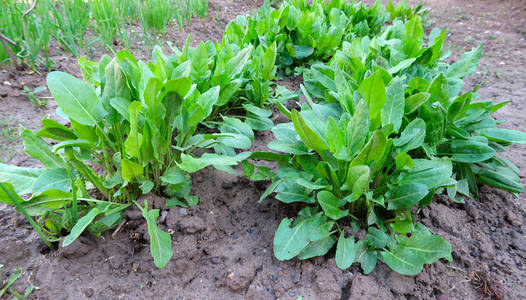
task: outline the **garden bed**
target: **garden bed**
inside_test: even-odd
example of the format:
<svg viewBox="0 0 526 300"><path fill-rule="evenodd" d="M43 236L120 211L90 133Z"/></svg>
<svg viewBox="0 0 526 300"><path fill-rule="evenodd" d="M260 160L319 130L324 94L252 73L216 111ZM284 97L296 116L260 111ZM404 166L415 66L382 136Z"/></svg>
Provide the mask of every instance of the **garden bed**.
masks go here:
<svg viewBox="0 0 526 300"><path fill-rule="evenodd" d="M16 216L13 209L2 204L0 212L0 264L4 264L2 279L18 267L23 269L22 277L12 287L21 292L32 283L36 288L30 296L39 299L70 299L74 298L113 299L198 299L297 299L300 295L307 299L405 299L476 299L496 292L504 299L521 299L526 297L526 238L523 231L526 217L523 194L518 199L505 192L486 187L481 188L480 199L469 199L463 204L454 204L446 196L436 196L433 202L419 213L420 222L452 244L453 263L442 261L424 267L424 271L416 277L402 276L380 263L371 274L364 276L357 264L345 271L339 270L335 263L333 251L323 257L303 261L293 260L281 262L274 258L272 244L274 233L282 218L295 216L298 209L270 199L256 204L265 188L240 176L235 176L207 168L192 176L194 194L200 197L200 205L190 208L173 208L166 213L163 226L172 230L174 256L165 269L157 270L147 248L146 224L140 221L132 222L114 235L110 231L99 238L82 238L70 247L42 255L43 244L21 216ZM493 2L487 1L425 1L425 7L434 8L427 19L432 26L448 27L447 45L453 50L452 59L484 41L484 50L477 72L467 79L466 91L480 84L480 98L498 101L511 100L510 104L498 112L497 117L509 121L504 124L510 129L525 130L526 122L522 115L523 103L526 96L526 77L522 72L526 55L526 6L520 1ZM44 76L7 68L0 71L0 115L4 123L0 124L3 161L21 166L37 166L36 162L27 158L17 137L11 136L10 126L20 124L33 129L38 128L41 114L53 115L56 105L51 101L46 109L36 109L23 93L23 85L34 87L45 84ZM186 27L184 34L175 29L168 32L168 39L182 47L188 33L193 33L193 46L202 40L218 40L226 23L237 15L250 11L262 4L249 1L211 1L211 13L220 8L219 19L213 13L204 21L196 20ZM526 162L523 148L515 147L504 155L521 169L521 184L525 183L523 176ZM80 75L75 59L58 55L58 70ZM260 149L273 138L269 131L256 134L253 149ZM301 79L287 79L282 84L298 90Z"/></svg>

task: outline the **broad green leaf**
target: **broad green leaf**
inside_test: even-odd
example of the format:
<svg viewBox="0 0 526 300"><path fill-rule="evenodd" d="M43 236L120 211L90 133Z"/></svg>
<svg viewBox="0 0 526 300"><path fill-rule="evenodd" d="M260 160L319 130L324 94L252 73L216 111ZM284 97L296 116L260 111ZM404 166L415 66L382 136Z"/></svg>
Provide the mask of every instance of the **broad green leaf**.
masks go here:
<svg viewBox="0 0 526 300"><path fill-rule="evenodd" d="M46 171L44 169L36 168L28 168L18 167L13 165L9 165L0 163L0 182L5 182L11 184L14 188L17 195L21 195L28 194L32 192L34 182Z"/></svg>
<svg viewBox="0 0 526 300"><path fill-rule="evenodd" d="M415 62L416 58L410 58L403 61L402 61L395 66L387 70L388 73L392 75L400 71L408 68Z"/></svg>
<svg viewBox="0 0 526 300"><path fill-rule="evenodd" d="M93 223L94 219L105 211L111 204L106 202L104 203L100 203L96 206L91 209L82 217L81 217L73 227L70 232L64 239L62 244L63 248L68 246L75 241L90 224Z"/></svg>
<svg viewBox="0 0 526 300"><path fill-rule="evenodd" d="M349 123L347 127L347 139L348 155L351 160L361 151L363 146L365 143L369 129L369 119L367 106L362 99L358 104L354 115L352 119Z"/></svg>
<svg viewBox="0 0 526 300"><path fill-rule="evenodd" d="M351 191L353 200L357 200L361 195L368 191L369 187L370 175L370 167L366 165L357 165L349 167L347 174L345 184L346 182L347 189Z"/></svg>
<svg viewBox="0 0 526 300"><path fill-rule="evenodd" d="M401 125L404 114L405 99L404 96L404 87L402 81L394 79L390 85L387 89L386 94L386 102L381 111L381 118L382 126L386 126L389 124L393 124L395 133L396 131L397 133Z"/></svg>
<svg viewBox="0 0 526 300"><path fill-rule="evenodd" d="M386 98L386 94L384 81L383 76L381 70L374 73L370 76L363 80L358 89L358 91L365 101L367 105L369 112L369 118L373 120L377 119L380 115L381 110L385 104Z"/></svg>
<svg viewBox="0 0 526 300"><path fill-rule="evenodd" d="M11 205L15 205L11 196L15 198L14 200L20 202L18 203L23 203L24 201L18 194L14 189L12 185L8 182L0 182L0 203L5 203ZM6 188L7 192L3 189Z"/></svg>
<svg viewBox="0 0 526 300"><path fill-rule="evenodd" d="M426 124L422 119L418 118L410 122L402 132L400 137L394 140L394 145L400 148L400 152L407 152L422 146L423 143L426 137Z"/></svg>
<svg viewBox="0 0 526 300"><path fill-rule="evenodd" d="M328 149L327 145L325 143L307 124L303 118L298 111L292 109L291 117L295 128L298 134L301 138L304 144L308 147L316 151L321 155L324 151Z"/></svg>
<svg viewBox="0 0 526 300"><path fill-rule="evenodd" d="M129 113L130 127L130 131L128 136L124 143L124 147L127 155L133 158L139 158L141 150L141 146L143 141L143 137L141 133L139 133L139 128L138 121L139 115L142 109L142 105L140 101L135 101L130 104L128 109Z"/></svg>
<svg viewBox="0 0 526 300"><path fill-rule="evenodd" d="M294 225L291 229L292 219L284 218L281 222L276 231L274 236L273 243L274 254L278 260L286 260L291 259L299 254L309 243L307 228L308 223L311 222L311 219L305 219L297 224Z"/></svg>
<svg viewBox="0 0 526 300"><path fill-rule="evenodd" d="M110 99L110 104L125 120L130 121L130 116L129 109L131 102L129 99L127 99L120 97L116 97L118 98L114 98Z"/></svg>
<svg viewBox="0 0 526 300"><path fill-rule="evenodd" d="M525 132L507 129L501 128L488 128L479 131L479 134L489 139L487 140L498 142L509 143L526 144L526 134Z"/></svg>
<svg viewBox="0 0 526 300"><path fill-rule="evenodd" d="M39 194L47 190L55 189L60 190L64 192L70 192L71 188L71 180L67 171L65 168L59 168L57 169L48 169L43 172L37 179L34 183L32 191L35 194Z"/></svg>
<svg viewBox="0 0 526 300"><path fill-rule="evenodd" d="M442 157L442 158L433 160L413 159L414 167L406 173L401 174L399 181L400 184L411 183L420 183L427 186L429 190L439 187L448 182L452 175L452 161L447 157Z"/></svg>
<svg viewBox="0 0 526 300"><path fill-rule="evenodd" d="M132 161L128 159L122 159L121 162L121 175L123 179L129 182L131 182L135 181L139 179L143 176L144 171L142 166L137 163Z"/></svg>
<svg viewBox="0 0 526 300"><path fill-rule="evenodd" d="M396 169L399 170L408 170L413 168L414 164L413 160L412 159L407 153L401 152L397 154L397 155L395 158Z"/></svg>
<svg viewBox="0 0 526 300"><path fill-rule="evenodd" d="M380 249L384 248L388 243L389 240L387 234L381 230L375 227L368 227L368 232L365 238L365 242L366 241L373 245L375 248Z"/></svg>
<svg viewBox="0 0 526 300"><path fill-rule="evenodd" d="M495 156L496 151L487 144L481 141L473 139L467 140L454 140L451 143L451 147L452 153L451 160L459 162L470 163L481 162L486 160Z"/></svg>
<svg viewBox="0 0 526 300"><path fill-rule="evenodd" d="M37 132L37 136L40 137L48 138L60 141L68 140L73 139L77 139L77 135L69 128L56 121L51 119L42 119L42 125L44 128Z"/></svg>
<svg viewBox="0 0 526 300"><path fill-rule="evenodd" d="M271 80L271 74L274 68L275 63L276 59L276 42L274 42L268 47L263 56L262 62L261 77L264 80Z"/></svg>
<svg viewBox="0 0 526 300"><path fill-rule="evenodd" d="M405 99L405 109L404 107L405 114L410 114L417 110L418 108L429 100L430 96L430 94L426 92L421 92L410 96Z"/></svg>
<svg viewBox="0 0 526 300"><path fill-rule="evenodd" d="M447 72L447 78L462 78L469 75L476 70L477 65L480 58L482 54L482 43L477 48L473 48L471 51L464 53L458 61L448 67Z"/></svg>
<svg viewBox="0 0 526 300"><path fill-rule="evenodd" d="M354 236L350 236L349 238L344 238L344 232L342 231L338 240L337 245L335 256L335 260L336 264L340 269L344 270L349 268L355 260L356 255L357 251L357 244L354 243Z"/></svg>
<svg viewBox="0 0 526 300"><path fill-rule="evenodd" d="M69 74L55 71L48 74L47 79L47 85L54 99L63 112L67 114L69 118L83 125L94 126L102 120L106 114L106 113L94 90L82 81Z"/></svg>
<svg viewBox="0 0 526 300"><path fill-rule="evenodd" d="M143 216L146 220L148 229L148 233L150 236L150 252L154 260L156 267L160 269L164 268L169 262L173 254L171 246L172 243L170 234L161 230L157 224L157 220L159 216L159 209L148 210L148 204L145 199L144 208L137 204L141 210Z"/></svg>
<svg viewBox="0 0 526 300"><path fill-rule="evenodd" d="M332 219L337 220L347 216L350 211L346 210L339 209L346 204L345 200L337 198L334 194L328 191L320 191L317 195L318 202L326 215Z"/></svg>
<svg viewBox="0 0 526 300"><path fill-rule="evenodd" d="M226 166L232 166L237 165L237 163L242 160L236 157L209 153L204 153L200 158L196 158L190 155L183 154L181 156L181 161L178 165L180 169L186 172L190 173L194 173L201 169L211 165Z"/></svg>
<svg viewBox="0 0 526 300"><path fill-rule="evenodd" d="M404 210L412 208L415 205L429 193L428 188L426 185L419 183L405 183L407 184L398 185L390 188L390 189L386 194L386 199L388 202L388 209L393 210L395 209Z"/></svg>
<svg viewBox="0 0 526 300"><path fill-rule="evenodd" d="M49 211L56 211L70 203L72 200L72 194L58 190L47 190L37 195L33 195L30 199L21 203L30 216L38 216L43 215Z"/></svg>
<svg viewBox="0 0 526 300"><path fill-rule="evenodd" d="M184 182L186 178L184 171L179 168L174 166L165 171L165 172L161 177L162 182L165 184L179 184Z"/></svg>
<svg viewBox="0 0 526 300"><path fill-rule="evenodd" d="M328 253L333 247L336 242L336 238L331 235L324 236L325 237L312 242L306 247L298 254L298 259L305 260L303 259L308 259L313 257L322 256Z"/></svg>
<svg viewBox="0 0 526 300"><path fill-rule="evenodd" d="M435 262L441 258L445 258L451 261L451 245L445 241L442 237L425 232L414 232L410 238L406 237L401 237L399 240L400 244L394 246L388 251L382 251L381 254L384 261L391 269L403 275L413 276L421 272L424 264L430 264Z"/></svg>
<svg viewBox="0 0 526 300"><path fill-rule="evenodd" d="M37 159L43 163L45 167L50 168L61 168L64 163L59 156L52 152L51 148L43 139L39 137L33 132L27 129L23 129L20 135L23 141L24 147L25 152L31 156Z"/></svg>
<svg viewBox="0 0 526 300"><path fill-rule="evenodd" d="M378 169L383 166L377 164L379 163L384 156L388 144L387 139L382 131L378 130L373 133L373 134L367 143L362 150L351 163L351 166L362 165L368 165L374 161L377 163L373 168Z"/></svg>

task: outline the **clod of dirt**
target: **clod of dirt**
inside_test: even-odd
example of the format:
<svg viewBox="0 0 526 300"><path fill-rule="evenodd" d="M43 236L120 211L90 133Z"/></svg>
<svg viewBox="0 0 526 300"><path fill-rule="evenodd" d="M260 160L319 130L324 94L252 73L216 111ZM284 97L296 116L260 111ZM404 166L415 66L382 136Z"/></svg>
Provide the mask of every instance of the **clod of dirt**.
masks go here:
<svg viewBox="0 0 526 300"><path fill-rule="evenodd" d="M65 258L70 259L76 258L84 256L90 252L94 247L93 243L89 241L83 237L79 237L72 243L66 247L62 247L63 241L62 239L59 244L60 246L59 255Z"/></svg>
<svg viewBox="0 0 526 300"><path fill-rule="evenodd" d="M180 227L183 232L188 234L192 234L203 231L206 229L206 225L204 221L200 218L196 216L191 216L189 217L183 218L179 223Z"/></svg>
<svg viewBox="0 0 526 300"><path fill-rule="evenodd" d="M180 278L181 282L185 285L192 281L196 276L196 270L197 270L196 266L194 262L185 258L182 258L175 260L175 269L174 273Z"/></svg>
<svg viewBox="0 0 526 300"><path fill-rule="evenodd" d="M388 278L389 288L390 286L392 292L397 294L400 295L408 294L412 293L415 285L415 282L414 277L404 276L399 274L395 272L390 272L390 274Z"/></svg>
<svg viewBox="0 0 526 300"><path fill-rule="evenodd" d="M333 273L326 268L316 270L316 287L319 293L320 298L327 299L341 299L341 289Z"/></svg>
<svg viewBox="0 0 526 300"><path fill-rule="evenodd" d="M254 278L256 273L254 264L250 263L245 264L237 264L233 266L227 271L226 282L227 286L231 291L236 292L240 292L246 289L250 284Z"/></svg>
<svg viewBox="0 0 526 300"><path fill-rule="evenodd" d="M145 195L143 195L138 198L137 202L141 205L143 205L145 200L147 201L149 209L150 208L154 207L152 208L164 209L165 207L166 199L164 198L151 193Z"/></svg>
<svg viewBox="0 0 526 300"><path fill-rule="evenodd" d="M178 239L176 240L174 248L175 256L188 259L192 259L196 257L200 254L201 250L197 246L197 239L195 235L183 235Z"/></svg>
<svg viewBox="0 0 526 300"><path fill-rule="evenodd" d="M92 288L85 288L81 290L83 291L81 292L83 292L85 296L89 298L93 296L94 292Z"/></svg>
<svg viewBox="0 0 526 300"><path fill-rule="evenodd" d="M350 294L350 299L354 300L363 299L394 299L393 295L389 292L379 286L375 280L370 276L358 275L353 279Z"/></svg>
<svg viewBox="0 0 526 300"><path fill-rule="evenodd" d="M135 205L131 205L133 206L128 207L125 212L124 215L128 220L137 220L142 218L142 214L141 210Z"/></svg>
<svg viewBox="0 0 526 300"><path fill-rule="evenodd" d="M465 212L450 208L442 204L431 204L430 209L434 212L431 214L431 218L436 225L452 235L457 236L461 230L462 225L460 220L465 219L460 215L465 213Z"/></svg>
<svg viewBox="0 0 526 300"><path fill-rule="evenodd" d="M506 210L506 214L505 218L511 225L516 226L522 226L523 224L523 220L519 217L512 211L510 210Z"/></svg>

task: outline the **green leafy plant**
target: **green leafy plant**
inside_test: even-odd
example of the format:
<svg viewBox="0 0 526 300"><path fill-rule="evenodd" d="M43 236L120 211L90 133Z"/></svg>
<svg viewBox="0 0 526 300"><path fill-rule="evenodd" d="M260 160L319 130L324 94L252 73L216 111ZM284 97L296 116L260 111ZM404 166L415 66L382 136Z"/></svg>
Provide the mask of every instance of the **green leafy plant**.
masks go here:
<svg viewBox="0 0 526 300"><path fill-rule="evenodd" d="M129 52L121 51L112 59L105 55L98 64L82 60L82 69L92 86L66 73L52 71L47 78L48 87L59 108L59 114L71 123L71 129L49 118L42 121L43 129L36 133L24 129L21 133L26 152L43 163L45 169L21 168L1 164L0 180L17 201L13 201L8 195L0 196L0 201L13 205L19 203L19 211L24 208L30 217L35 216L39 218L37 223L50 241L56 241L66 234L62 245L67 246L85 231L97 234L118 224L122 217L122 210L138 199L141 194L154 193L170 197L172 205L197 205L197 197L190 195L191 181L188 175L210 165L225 169L246 158L247 154L235 154L234 148L249 148L253 137L244 136L243 128L249 128L229 119L216 133L196 133L198 125L209 116L220 97L220 86L199 88L190 72L180 72L198 63L190 60L183 62L174 56L169 59L157 48L154 52L154 61L149 63L137 62ZM149 225L152 254L157 267L165 267L171 255L171 239L156 226L159 210L149 210L147 203L141 209ZM47 138L59 142L52 147L41 138ZM32 194L26 201L17 195ZM221 153L210 153L207 149L220 149Z"/></svg>
<svg viewBox="0 0 526 300"><path fill-rule="evenodd" d="M256 179L272 178L272 183L263 194L261 200L274 192L277 200L285 203L300 202L305 206L294 220L287 218L283 219L274 236L274 253L280 261L294 258L305 259L325 254L336 245L336 264L344 270L354 262L360 263L365 274L371 272L379 259L403 275L417 275L423 266L443 258L451 260L451 246L441 237L433 234L416 220L415 212L432 201L434 195L445 192L455 201L464 201L458 195L466 197L477 196L477 181L515 193L522 192L517 169L512 163L495 155L514 143L526 143L526 133L494 127L499 123L490 116L506 103L494 104L490 101L471 102L476 96L476 91L460 94L464 78L474 71L481 53L481 46L464 54L458 62L450 65L442 61L442 48L446 34L444 30L434 29L426 40L419 15L413 15L404 22L397 19L377 36L357 38L343 44L328 64L316 63L304 73L306 87L301 87L308 104L300 104L301 111L288 110L282 105L277 108L293 122L276 125L272 130L276 139L268 145L270 149L287 154L269 158L278 161L279 171ZM253 164L244 161L246 176L255 180ZM366 231L365 237L356 241L361 229ZM318 98L319 104L312 101L311 94Z"/></svg>

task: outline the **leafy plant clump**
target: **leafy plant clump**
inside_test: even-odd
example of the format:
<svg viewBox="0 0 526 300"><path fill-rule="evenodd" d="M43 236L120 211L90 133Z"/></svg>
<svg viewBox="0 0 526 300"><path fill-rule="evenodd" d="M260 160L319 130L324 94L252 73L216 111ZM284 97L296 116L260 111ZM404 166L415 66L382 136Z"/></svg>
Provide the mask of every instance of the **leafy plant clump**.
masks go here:
<svg viewBox="0 0 526 300"><path fill-rule="evenodd" d="M277 125L272 129L275 139L268 148L288 155L277 158L280 171L270 176L273 182L261 198L275 192L275 198L285 203L299 202L305 205L295 220L284 218L274 236L274 253L280 261L293 258L306 259L325 254L336 245L336 264L344 270L354 262L360 263L365 274L371 272L379 259L403 275L417 275L423 266L443 258L451 260L451 246L441 237L433 234L415 219L418 211L432 201L434 195L446 192L455 203L464 201L462 197L478 197L477 183L487 184L516 194L523 192L516 166L496 154L514 143L526 144L526 133L494 127L500 123L490 115L507 103L494 104L490 101L471 101L478 97L476 91L461 93L464 78L474 71L481 53L481 47L465 53L459 61L450 65L444 62L443 45L446 34L445 30L434 29L429 37L425 37L420 16L415 15L406 22L395 21L376 36L359 38L344 43L327 64L316 64L304 73L306 87L302 87L307 102L299 111L278 107L292 122ZM357 240L363 229L366 236ZM317 103L309 95L315 96Z"/></svg>
<svg viewBox="0 0 526 300"><path fill-rule="evenodd" d="M96 235L118 224L122 218L122 211L133 203L140 207L147 222L152 241L150 245L155 264L159 267L166 266L171 256L171 238L156 225L159 209L150 210L147 203L136 203L141 194L153 193L169 197L168 205L197 205L198 197L190 195L191 185L189 174L211 165L224 169L236 164L248 156L247 152L238 154L233 149L248 149L254 136L249 126L236 119L225 117L218 133L198 132L199 125L210 116L215 106L223 97L220 86L200 85L200 72L208 74L208 64L201 65L201 61L190 59L192 52L168 58L156 49L153 62L145 63L138 61L127 51L121 51L112 59L106 55L99 63L83 61L81 65L88 84L66 73L52 71L47 78L48 88L59 107L58 114L71 124L71 129L54 120L46 119L42 121L43 128L38 133L22 128L21 133L26 153L42 162L45 168L24 168L0 164L0 181L3 187L0 201L17 206L18 210L28 216L38 218L37 226L46 242L58 241L65 234L63 245L68 246L85 230ZM51 145L42 138L55 140ZM24 200L21 195L31 195Z"/></svg>

